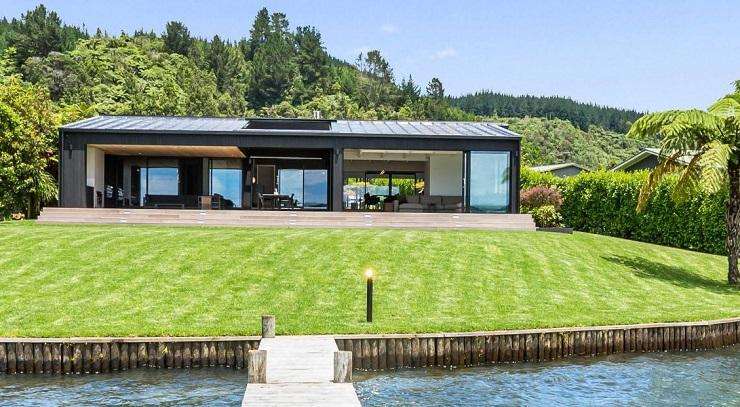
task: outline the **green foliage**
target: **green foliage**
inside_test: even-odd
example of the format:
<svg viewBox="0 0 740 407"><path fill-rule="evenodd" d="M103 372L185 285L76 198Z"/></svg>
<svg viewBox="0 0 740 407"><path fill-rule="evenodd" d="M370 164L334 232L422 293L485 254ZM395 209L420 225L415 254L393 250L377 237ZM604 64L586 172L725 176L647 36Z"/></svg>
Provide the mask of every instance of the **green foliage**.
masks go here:
<svg viewBox="0 0 740 407"><path fill-rule="evenodd" d="M525 118L491 118L509 124L509 128L523 136L522 151L524 163L528 165L540 165L573 162L592 169L601 168L610 168L639 152L640 147L651 145L656 142L654 137L644 140L635 140L618 133L612 132L596 126L591 126L585 131L575 126L567 120L536 117Z"/></svg>
<svg viewBox="0 0 740 407"><path fill-rule="evenodd" d="M63 25L59 16L54 11L48 12L44 5L39 5L34 9L22 15L20 20L13 20L7 36L7 45L16 48L16 60L17 66L22 65L29 57L45 56L54 51L61 52L73 49L77 40L83 38L87 38L87 34L78 28L73 26Z"/></svg>
<svg viewBox="0 0 740 407"><path fill-rule="evenodd" d="M22 212L28 217L36 216L42 204L54 200L57 193L56 182L49 172L57 166L54 151L57 139L56 135L57 117L47 91L41 87L22 82L18 76L0 78L0 220L16 212Z"/></svg>
<svg viewBox="0 0 740 407"><path fill-rule="evenodd" d="M562 225L563 217L553 205L543 205L545 206L536 207L530 212L535 223L539 227L561 227Z"/></svg>
<svg viewBox="0 0 740 407"><path fill-rule="evenodd" d="M682 202L677 202L671 197L677 181L677 176L668 176L657 185L655 192L648 201L644 211L640 213L635 211L641 187L649 175L645 172L632 173L601 171L581 174L567 178L558 178L548 174L542 174L526 169L522 169L522 187L527 188L537 185L549 186L556 185L563 195L562 213L565 225L583 231L719 254L727 253L723 243L726 232L723 215L728 197L727 188L712 194L702 191L697 191Z"/></svg>
<svg viewBox="0 0 740 407"><path fill-rule="evenodd" d="M627 131L632 123L643 114L632 110L606 107L587 103L580 103L568 98L554 96L548 97L526 95L522 96L515 96L489 91L483 91L450 99L452 104L466 111L483 116L520 117L532 116L563 119L571 122L582 130L586 131L593 125L599 126L612 131L623 133Z"/></svg>
<svg viewBox="0 0 740 407"><path fill-rule="evenodd" d="M188 55L191 46L193 42L188 29L182 22L176 21L171 21L166 24L166 30L163 36L165 47L169 53L176 53L184 56Z"/></svg>

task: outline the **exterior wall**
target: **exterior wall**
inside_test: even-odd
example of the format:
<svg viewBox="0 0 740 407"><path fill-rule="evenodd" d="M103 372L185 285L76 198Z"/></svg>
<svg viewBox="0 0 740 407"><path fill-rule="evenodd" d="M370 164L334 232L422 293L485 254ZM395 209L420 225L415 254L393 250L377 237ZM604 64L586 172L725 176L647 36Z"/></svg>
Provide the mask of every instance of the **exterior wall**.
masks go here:
<svg viewBox="0 0 740 407"><path fill-rule="evenodd" d="M430 161L429 186L428 190L430 195L443 196L461 196L462 192L463 157L462 153L452 155L430 155Z"/></svg>
<svg viewBox="0 0 740 407"><path fill-rule="evenodd" d="M624 171L630 172L642 170L647 169L653 169L659 164L658 157L654 156L655 155L651 155L634 164L629 167L624 169Z"/></svg>
<svg viewBox="0 0 740 407"><path fill-rule="evenodd" d="M104 194L105 158L104 152L98 148L88 146L86 149L86 186L93 187L93 207L105 206L102 202L99 204L96 198L98 193Z"/></svg>
<svg viewBox="0 0 740 407"><path fill-rule="evenodd" d="M512 176L511 191L512 201L511 212L516 213L518 209L518 183L519 177L518 164L519 140L484 137L436 136L428 137L372 135L326 135L284 132L278 135L271 132L243 134L236 132L209 132L199 133L153 132L145 133L129 131L63 130L61 136L60 185L60 205L64 207L86 207L85 187L86 183L86 145L91 144L201 146L237 146L248 152L256 149L289 150L330 150L334 153L330 161L330 210L342 210L343 154L344 149L378 149L452 151L508 151L512 153ZM462 181L458 175L453 188L429 191L434 194L454 191L453 195L459 195L462 188ZM442 171L435 171L430 163L430 178L444 176Z"/></svg>

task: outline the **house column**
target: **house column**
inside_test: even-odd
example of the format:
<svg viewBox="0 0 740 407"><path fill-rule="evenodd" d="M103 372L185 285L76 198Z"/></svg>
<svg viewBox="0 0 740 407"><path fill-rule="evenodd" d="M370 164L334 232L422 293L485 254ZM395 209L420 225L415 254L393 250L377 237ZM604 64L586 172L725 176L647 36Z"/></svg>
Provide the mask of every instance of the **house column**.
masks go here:
<svg viewBox="0 0 740 407"><path fill-rule="evenodd" d="M86 186L86 146L81 144L74 144L69 140L62 133L59 166L60 170L59 177L59 185L60 193L59 206L64 207L87 207Z"/></svg>
<svg viewBox="0 0 740 407"><path fill-rule="evenodd" d="M330 203L331 201L330 209L333 211L343 211L343 149L341 148L335 148L332 150L331 167L331 187L330 189L331 193Z"/></svg>

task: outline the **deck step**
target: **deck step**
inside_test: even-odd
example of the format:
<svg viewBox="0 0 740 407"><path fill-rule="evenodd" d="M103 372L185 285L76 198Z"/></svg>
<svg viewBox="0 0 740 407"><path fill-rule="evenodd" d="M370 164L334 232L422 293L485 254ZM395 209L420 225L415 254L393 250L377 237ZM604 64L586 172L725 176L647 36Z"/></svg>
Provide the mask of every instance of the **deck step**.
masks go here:
<svg viewBox="0 0 740 407"><path fill-rule="evenodd" d="M44 208L37 222L44 223L126 224L197 225L259 227L319 227L356 228L361 227L437 229L535 230L535 225L530 214L496 214L363 212L289 211L238 211L159 209L78 208L51 208Z"/></svg>

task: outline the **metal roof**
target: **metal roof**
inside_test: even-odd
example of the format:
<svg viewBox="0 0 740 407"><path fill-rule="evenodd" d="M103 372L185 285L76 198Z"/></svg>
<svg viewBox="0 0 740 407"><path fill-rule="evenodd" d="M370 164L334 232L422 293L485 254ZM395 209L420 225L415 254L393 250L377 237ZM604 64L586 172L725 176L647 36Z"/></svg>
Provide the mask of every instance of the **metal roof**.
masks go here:
<svg viewBox="0 0 740 407"><path fill-rule="evenodd" d="M249 119L237 118L162 116L97 116L91 118L68 124L61 128L66 131L107 132L175 133L180 132L187 133L232 132L246 134L250 133L332 135L404 136L477 137L508 138L520 138L520 136L498 124L490 122L413 121L369 120L322 120L331 124L330 130L272 129L246 129ZM295 119L296 123L308 121L305 119ZM292 119L274 119L288 122ZM269 119L260 118L255 120L265 121Z"/></svg>
<svg viewBox="0 0 740 407"><path fill-rule="evenodd" d="M666 156L661 154L661 148L641 148L640 152L611 169L611 171L621 171L629 168L650 156L654 156L660 158ZM676 160L678 164L684 165L688 165L691 161L695 154L688 155L682 156Z"/></svg>
<svg viewBox="0 0 740 407"><path fill-rule="evenodd" d="M585 171L589 171L588 169L582 166L575 163L564 163L560 164L544 165L538 166L534 166L530 168L537 172L548 172L557 170L565 168L572 167L580 169Z"/></svg>

